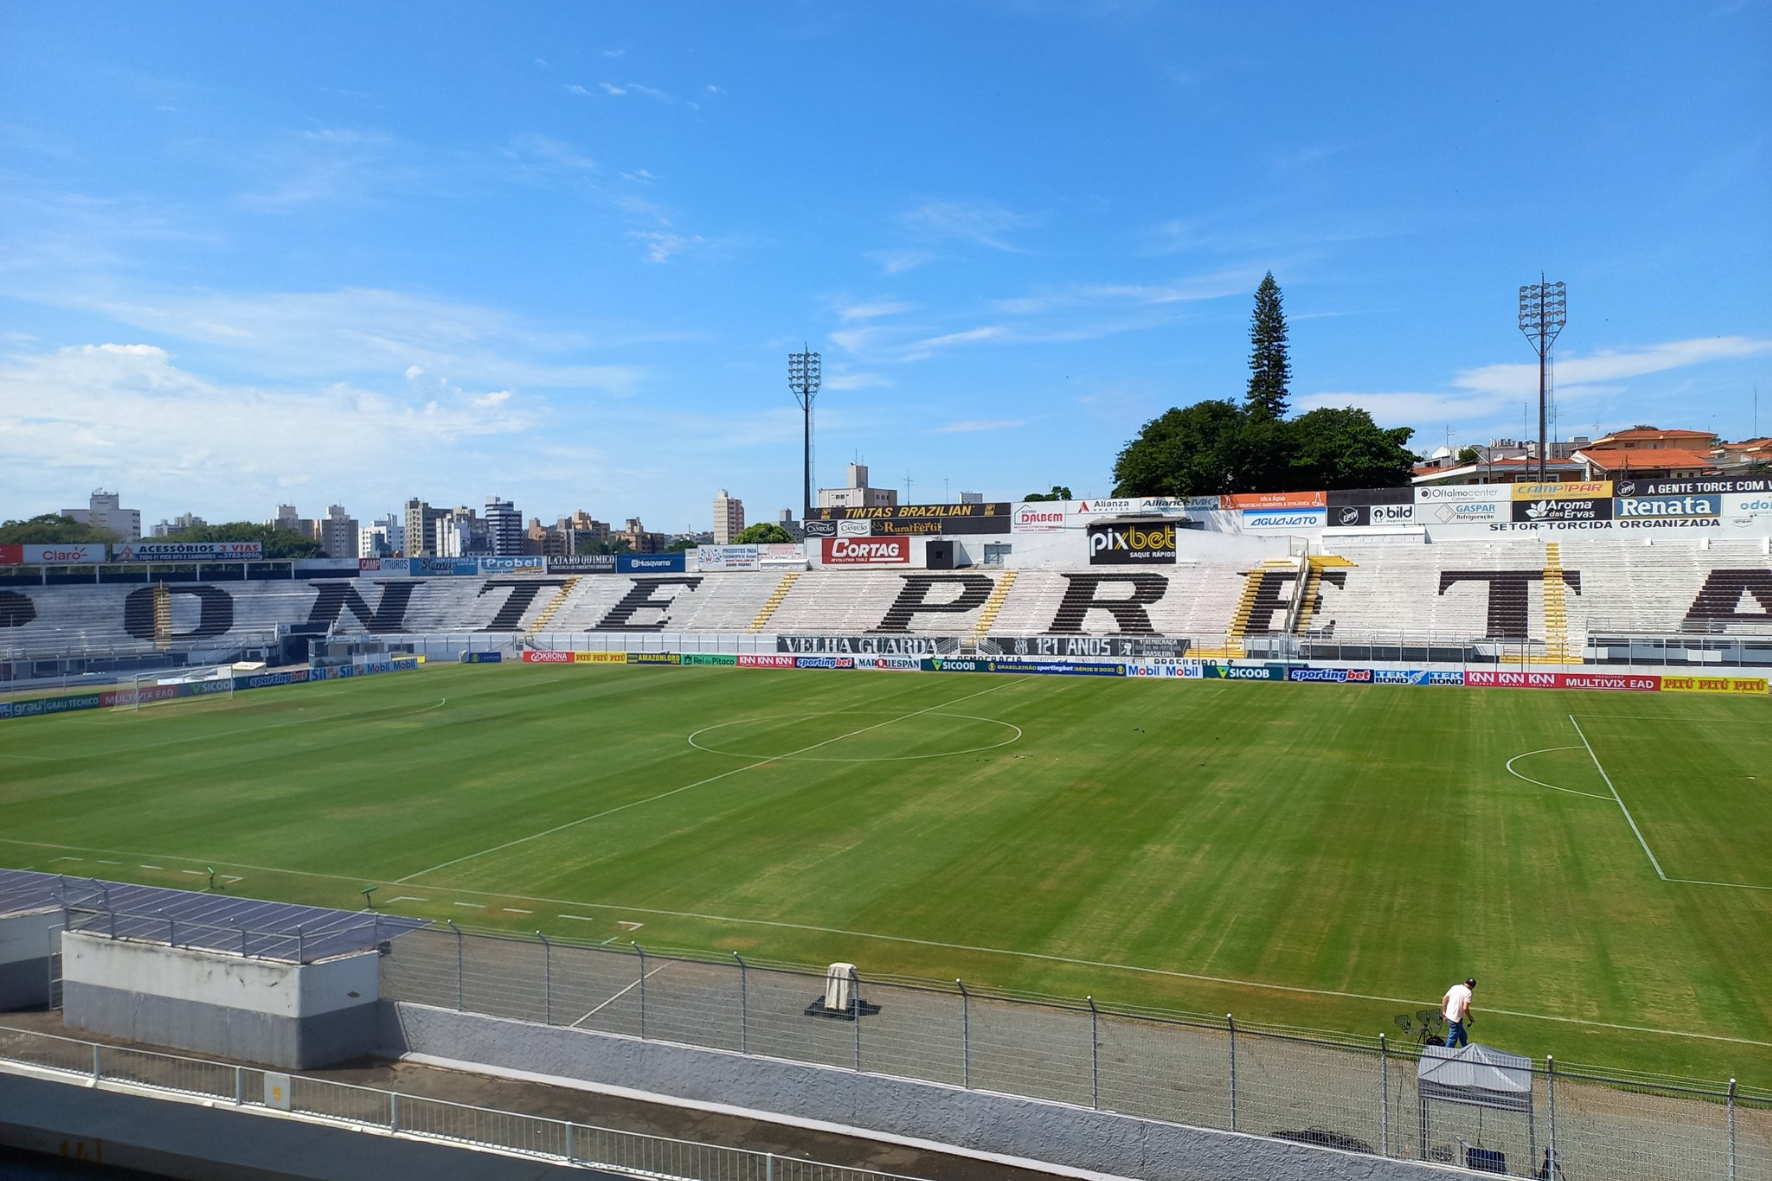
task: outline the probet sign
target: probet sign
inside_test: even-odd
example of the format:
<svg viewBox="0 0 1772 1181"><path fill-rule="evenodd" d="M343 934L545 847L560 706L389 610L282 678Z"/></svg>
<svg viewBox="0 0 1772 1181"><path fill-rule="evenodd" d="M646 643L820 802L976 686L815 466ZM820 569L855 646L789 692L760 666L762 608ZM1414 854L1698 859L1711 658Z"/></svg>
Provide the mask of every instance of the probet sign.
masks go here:
<svg viewBox="0 0 1772 1181"><path fill-rule="evenodd" d="M1176 560L1176 525L1172 522L1141 522L1135 523L1107 522L1089 525L1088 530L1089 560L1091 565L1118 564L1174 564Z"/></svg>

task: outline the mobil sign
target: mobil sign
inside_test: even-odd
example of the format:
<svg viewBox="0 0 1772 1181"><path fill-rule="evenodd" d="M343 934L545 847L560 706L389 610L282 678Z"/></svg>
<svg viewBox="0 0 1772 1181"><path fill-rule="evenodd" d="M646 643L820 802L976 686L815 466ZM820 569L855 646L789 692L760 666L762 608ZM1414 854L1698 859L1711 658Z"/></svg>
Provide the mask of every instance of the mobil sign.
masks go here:
<svg viewBox="0 0 1772 1181"><path fill-rule="evenodd" d="M910 537L894 537L838 537L822 539L822 560L824 565L849 565L859 566L902 565L910 561Z"/></svg>

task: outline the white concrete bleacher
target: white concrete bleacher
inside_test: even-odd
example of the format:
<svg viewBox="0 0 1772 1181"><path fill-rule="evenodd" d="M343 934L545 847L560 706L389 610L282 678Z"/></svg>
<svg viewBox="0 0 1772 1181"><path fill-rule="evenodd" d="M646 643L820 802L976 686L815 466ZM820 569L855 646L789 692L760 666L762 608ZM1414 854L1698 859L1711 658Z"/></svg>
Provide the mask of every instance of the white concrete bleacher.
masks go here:
<svg viewBox="0 0 1772 1181"><path fill-rule="evenodd" d="M547 624L548 633L600 631L622 603L644 597L648 605L636 607L615 630L642 630L676 632L729 633L745 631L781 580L781 575L773 572L728 572L701 574L643 575L589 575L581 578Z"/></svg>
<svg viewBox="0 0 1772 1181"><path fill-rule="evenodd" d="M1354 564L1347 567L1330 567L1319 588L1321 603L1311 619L1311 631L1347 639L1369 636L1400 637L1484 638L1489 632L1490 583L1474 580L1456 582L1441 591L1442 576L1461 572L1544 571L1546 557L1544 546L1538 540L1456 541L1423 546L1341 539L1336 539L1330 552ZM1530 638L1544 639L1543 586L1535 580L1525 585L1527 630Z"/></svg>
<svg viewBox="0 0 1772 1181"><path fill-rule="evenodd" d="M1141 606L1154 635L1222 637L1228 630L1245 582L1245 566L1226 564L1202 563L1140 569L1129 567L1103 567L1073 571L1022 569L990 630L991 635L1014 636L1050 634L1064 629L1058 618L1068 590L1098 602L1132 599L1135 585L1114 575L1138 574L1148 586L1151 578L1161 582L1163 595ZM1086 610L1080 622L1081 634L1095 635L1118 634L1127 630L1113 611L1099 606ZM1091 589L1077 585L1100 575L1110 576Z"/></svg>
<svg viewBox="0 0 1772 1181"><path fill-rule="evenodd" d="M1582 594L1567 596L1570 631L1660 634L1687 629L1688 618L1714 571L1758 572L1772 582L1772 559L1764 539L1713 537L1702 540L1657 535L1632 541L1580 539L1561 543L1563 567L1581 573ZM1722 595L1717 606L1744 614L1766 612L1766 627L1772 628L1772 605L1760 604L1752 595Z"/></svg>

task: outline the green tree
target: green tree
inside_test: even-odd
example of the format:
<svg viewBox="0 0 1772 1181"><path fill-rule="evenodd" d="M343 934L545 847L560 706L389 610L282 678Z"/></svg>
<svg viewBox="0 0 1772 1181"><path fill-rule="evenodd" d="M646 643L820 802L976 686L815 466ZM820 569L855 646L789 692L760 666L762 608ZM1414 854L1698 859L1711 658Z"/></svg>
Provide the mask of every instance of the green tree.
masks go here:
<svg viewBox="0 0 1772 1181"><path fill-rule="evenodd" d="M702 543L692 538L677 538L667 544L664 552L680 552L695 548Z"/></svg>
<svg viewBox="0 0 1772 1181"><path fill-rule="evenodd" d="M1480 461L1481 454L1475 446L1467 446L1460 449L1457 455L1457 460L1460 465L1471 465Z"/></svg>
<svg viewBox="0 0 1772 1181"><path fill-rule="evenodd" d="M0 544L41 544L45 545L115 543L122 540L117 534L55 514L43 514L26 520L8 520L0 525Z"/></svg>
<svg viewBox="0 0 1772 1181"><path fill-rule="evenodd" d="M747 527L732 540L737 544L789 544L796 540L792 533L777 522L758 522Z"/></svg>
<svg viewBox="0 0 1772 1181"><path fill-rule="evenodd" d="M1411 482L1415 458L1406 445L1414 433L1411 428L1380 428L1363 408L1320 408L1283 424L1291 438L1287 453L1288 489L1329 490L1402 486Z"/></svg>
<svg viewBox="0 0 1772 1181"><path fill-rule="evenodd" d="M1066 501L1074 499L1072 491L1068 486L1054 485L1049 493L1044 494L1038 493L1027 494L1023 499L1028 502Z"/></svg>
<svg viewBox="0 0 1772 1181"><path fill-rule="evenodd" d="M1113 468L1115 497L1212 495L1246 490L1249 462L1247 431L1250 416L1228 400L1207 400L1182 408L1174 408L1145 424L1138 436L1122 449Z"/></svg>
<svg viewBox="0 0 1772 1181"><path fill-rule="evenodd" d="M1256 292L1250 332L1252 350L1250 364L1251 370L1245 402L1250 412L1276 420L1284 417L1289 407L1289 382L1291 374L1288 355L1287 330L1283 311L1281 291L1270 270L1265 276Z"/></svg>
<svg viewBox="0 0 1772 1181"><path fill-rule="evenodd" d="M260 542L264 557L281 559L323 556L321 544L307 536L293 531L245 521L238 521L198 526L173 532L153 540L172 542Z"/></svg>

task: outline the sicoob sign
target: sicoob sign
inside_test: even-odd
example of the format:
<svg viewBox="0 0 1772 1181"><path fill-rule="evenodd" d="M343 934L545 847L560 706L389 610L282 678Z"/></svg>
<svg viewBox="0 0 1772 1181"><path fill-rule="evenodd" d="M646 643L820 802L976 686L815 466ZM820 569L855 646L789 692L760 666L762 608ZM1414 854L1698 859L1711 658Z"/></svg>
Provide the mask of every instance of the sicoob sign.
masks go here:
<svg viewBox="0 0 1772 1181"><path fill-rule="evenodd" d="M1172 523L1104 523L1090 525L1088 531L1090 565L1121 564L1175 563L1176 558L1176 526Z"/></svg>
<svg viewBox="0 0 1772 1181"><path fill-rule="evenodd" d="M909 537L837 537L822 539L823 564L828 565L881 565L904 564L909 563L911 542Z"/></svg>

